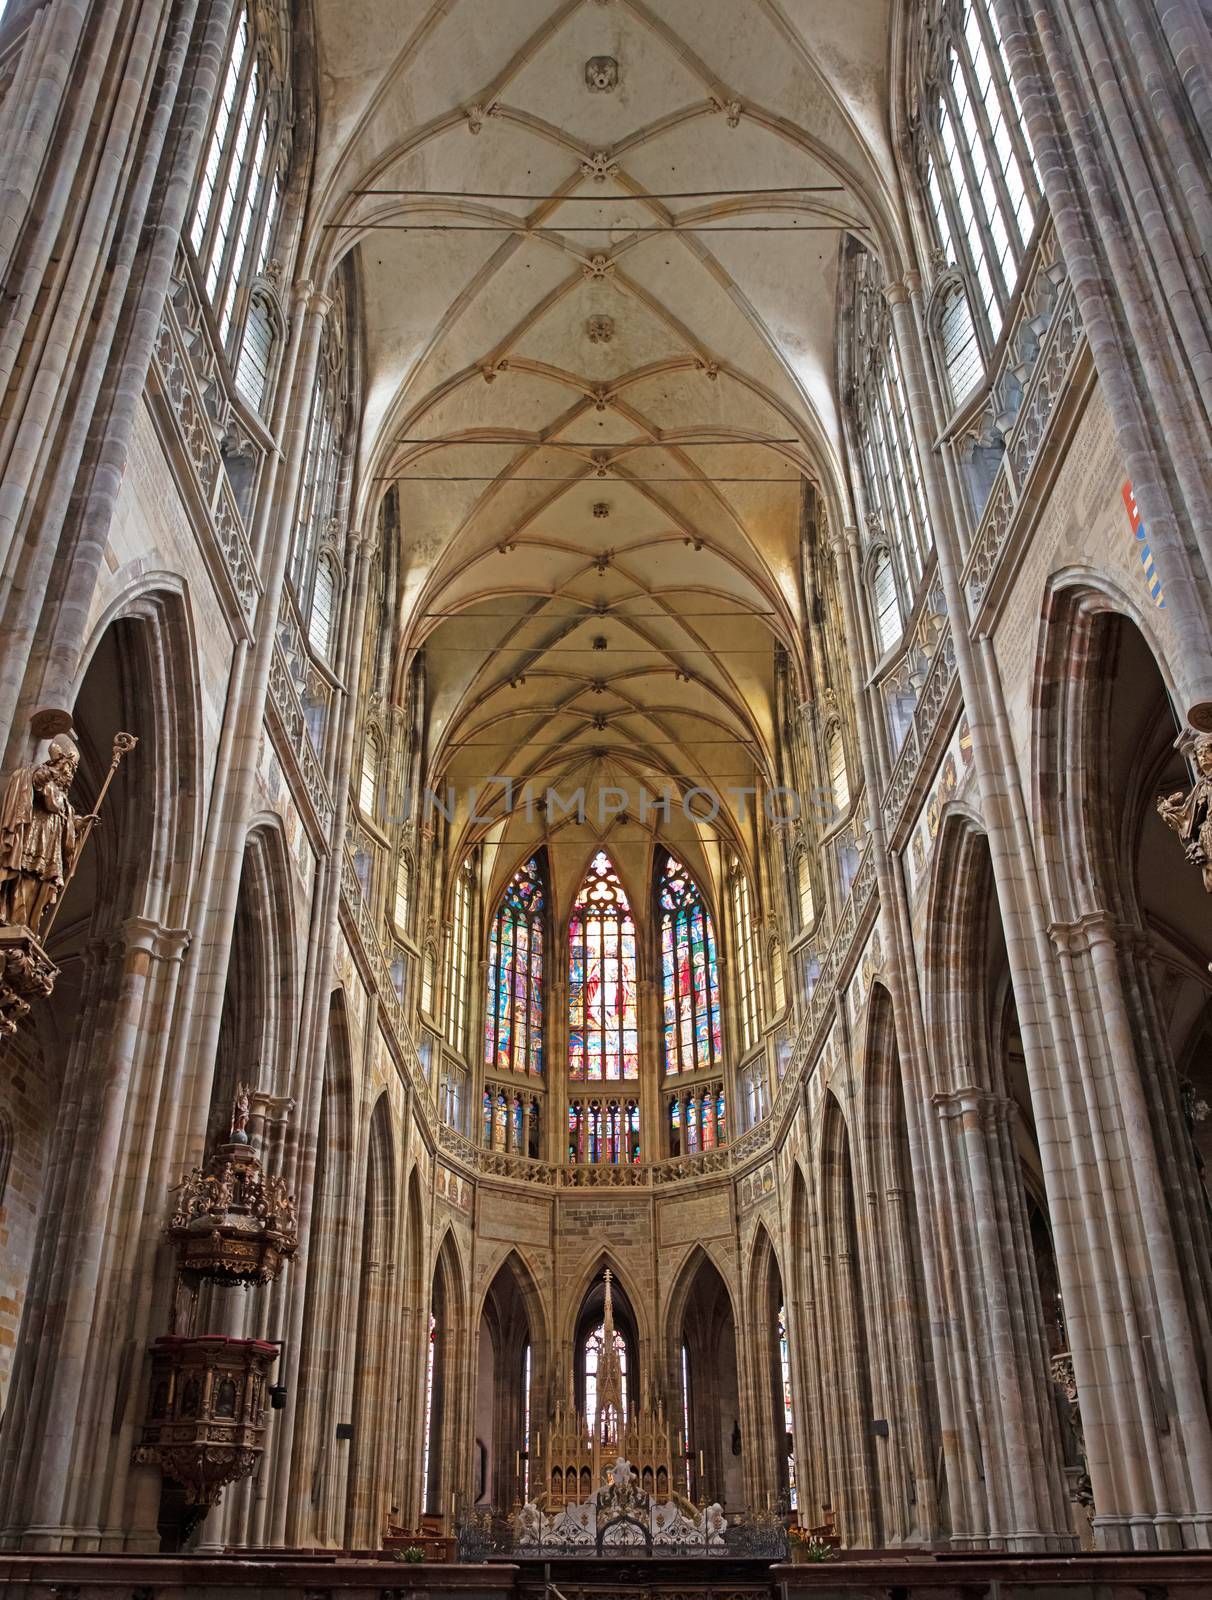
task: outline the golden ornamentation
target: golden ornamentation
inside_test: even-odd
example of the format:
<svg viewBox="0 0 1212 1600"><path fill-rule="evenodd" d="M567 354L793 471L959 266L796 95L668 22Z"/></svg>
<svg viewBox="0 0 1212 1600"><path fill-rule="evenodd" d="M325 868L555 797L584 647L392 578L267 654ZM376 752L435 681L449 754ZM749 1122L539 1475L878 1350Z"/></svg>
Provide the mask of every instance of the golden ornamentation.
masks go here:
<svg viewBox="0 0 1212 1600"><path fill-rule="evenodd" d="M148 1410L135 1460L160 1467L162 1472L184 1486L187 1500L192 1505L210 1507L217 1503L225 1485L253 1474L263 1450L267 1377L279 1353L276 1345L261 1341L212 1336L190 1337L171 1335L158 1338L150 1348L152 1364Z"/></svg>
<svg viewBox="0 0 1212 1600"><path fill-rule="evenodd" d="M230 1141L218 1147L203 1167L195 1170L176 1188L176 1209L166 1232L177 1248L179 1270L190 1277L231 1284L267 1283L277 1278L284 1263L297 1250L298 1234L295 1203L281 1176L266 1176L246 1131L249 1112L249 1090L240 1084L233 1105Z"/></svg>
<svg viewBox="0 0 1212 1600"><path fill-rule="evenodd" d="M1194 742L1193 753L1197 774L1193 787L1185 797L1180 790L1158 799L1157 810L1162 819L1180 838L1188 861L1201 869L1204 890L1212 894L1212 734L1200 734Z"/></svg>

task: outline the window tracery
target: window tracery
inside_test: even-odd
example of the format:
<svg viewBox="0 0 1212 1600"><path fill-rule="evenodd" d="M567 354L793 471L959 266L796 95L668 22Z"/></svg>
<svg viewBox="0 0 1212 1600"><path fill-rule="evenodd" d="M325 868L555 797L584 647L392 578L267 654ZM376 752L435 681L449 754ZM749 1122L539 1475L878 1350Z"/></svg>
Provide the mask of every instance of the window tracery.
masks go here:
<svg viewBox="0 0 1212 1600"><path fill-rule="evenodd" d="M243 4L238 11L221 89L217 96L188 232L204 291L213 308L220 335L242 394L255 409L263 409L274 373L283 324L271 259L290 160L291 95L287 64L290 58L288 10L281 4Z"/></svg>
<svg viewBox="0 0 1212 1600"><path fill-rule="evenodd" d="M696 883L682 864L670 855L665 861L658 884L658 902L661 918L661 933L664 1069L668 1073L716 1067L722 1058L722 1043L717 956L711 917Z"/></svg>
<svg viewBox="0 0 1212 1600"><path fill-rule="evenodd" d="M1019 98L1008 71L996 17L987 0L931 0L918 10L909 49L914 77L910 113L917 171L944 260L959 267L968 316L984 336L985 360L999 335L1040 203L1040 187ZM972 359L957 296L951 291L937 322L945 352L949 339L943 325L949 315L957 319L950 335L956 374L953 399Z"/></svg>
<svg viewBox="0 0 1212 1600"><path fill-rule="evenodd" d="M609 856L601 850L594 857L575 902L569 928L569 1036L568 1077L574 1081L638 1079L638 1025L635 927L627 897Z"/></svg>
<svg viewBox="0 0 1212 1600"><path fill-rule="evenodd" d="M756 1043L759 1035L759 1017L754 928L748 880L738 861L734 857L730 870L729 893L733 939L736 955L736 981L740 1032L743 1049L747 1050Z"/></svg>
<svg viewBox="0 0 1212 1600"><path fill-rule="evenodd" d="M472 866L469 859L458 872L454 887L450 926L447 933L446 992L446 1038L453 1048L462 1054L466 1052L467 1004L467 990L471 951Z"/></svg>
<svg viewBox="0 0 1212 1600"><path fill-rule="evenodd" d="M933 544L919 458L911 424L906 391L894 340L883 274L875 257L854 242L848 254L846 303L850 312L850 334L847 346L848 393L857 437L857 457L867 503L867 588L881 650L892 647L901 634L900 595L914 595ZM891 568L881 567L879 551L886 552Z"/></svg>
<svg viewBox="0 0 1212 1600"><path fill-rule="evenodd" d="M504 891L490 931L488 955L485 1055L486 1065L496 1071L543 1074L543 956L544 898L542 872L538 857L532 857L518 869Z"/></svg>

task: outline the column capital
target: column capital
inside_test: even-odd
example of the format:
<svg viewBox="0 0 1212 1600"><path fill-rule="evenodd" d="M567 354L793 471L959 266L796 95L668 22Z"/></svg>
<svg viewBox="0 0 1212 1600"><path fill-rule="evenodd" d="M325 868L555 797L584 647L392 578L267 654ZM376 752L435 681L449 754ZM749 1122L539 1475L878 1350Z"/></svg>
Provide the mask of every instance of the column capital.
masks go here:
<svg viewBox="0 0 1212 1600"><path fill-rule="evenodd" d="M907 303L910 298L911 290L907 282L903 281L892 281L885 284L883 291L885 298L890 307Z"/></svg>
<svg viewBox="0 0 1212 1600"><path fill-rule="evenodd" d="M313 280L306 278L297 281L293 287L292 300L295 307L305 312L312 312L323 318L334 303L332 298L317 288Z"/></svg>
<svg viewBox="0 0 1212 1600"><path fill-rule="evenodd" d="M1123 936L1134 931L1120 924L1106 908L1098 908L1085 913L1070 921L1054 921L1048 924L1048 934L1056 949L1063 953L1078 954L1100 943L1116 944L1123 941Z"/></svg>
<svg viewBox="0 0 1212 1600"><path fill-rule="evenodd" d="M169 928L151 919L137 916L133 916L124 920L121 926L124 953L142 952L156 959L169 960L181 960L192 938L190 930Z"/></svg>

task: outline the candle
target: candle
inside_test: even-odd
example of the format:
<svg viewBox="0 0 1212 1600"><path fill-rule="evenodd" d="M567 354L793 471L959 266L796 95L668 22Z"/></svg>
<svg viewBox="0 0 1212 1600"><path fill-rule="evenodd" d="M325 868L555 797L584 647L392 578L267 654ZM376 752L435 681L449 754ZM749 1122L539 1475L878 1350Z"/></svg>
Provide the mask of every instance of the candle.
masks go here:
<svg viewBox="0 0 1212 1600"><path fill-rule="evenodd" d="M700 1479L704 1474L704 1453L701 1448L698 1453L698 1468Z"/></svg>

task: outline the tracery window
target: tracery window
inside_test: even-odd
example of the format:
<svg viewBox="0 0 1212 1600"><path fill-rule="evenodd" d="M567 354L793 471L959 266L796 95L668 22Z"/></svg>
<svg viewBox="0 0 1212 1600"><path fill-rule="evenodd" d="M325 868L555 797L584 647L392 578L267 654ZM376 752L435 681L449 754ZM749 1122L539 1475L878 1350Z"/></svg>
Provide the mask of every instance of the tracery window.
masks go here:
<svg viewBox="0 0 1212 1600"><path fill-rule="evenodd" d="M665 1072L692 1071L716 1067L722 1058L718 968L714 933L710 916L697 884L680 862L669 856L661 873L658 891L661 925L664 1062Z"/></svg>
<svg viewBox="0 0 1212 1600"><path fill-rule="evenodd" d="M500 1151L537 1157L540 1146L540 1105L536 1096L490 1084L485 1088L483 1096L483 1136L485 1146Z"/></svg>
<svg viewBox="0 0 1212 1600"><path fill-rule="evenodd" d="M598 1413L597 1380L605 1347L605 1327L603 1322L586 1335L582 1355L585 1402L585 1419L592 1434L596 1426ZM620 1389L624 1422L628 1413L627 1347L623 1334L616 1328L613 1335L614 1348L617 1353L620 1371Z"/></svg>
<svg viewBox="0 0 1212 1600"><path fill-rule="evenodd" d="M870 588L878 643L881 654L888 652L898 643L902 635L902 627L895 573L891 556L886 548L880 548L875 554L871 564Z"/></svg>
<svg viewBox="0 0 1212 1600"><path fill-rule="evenodd" d="M469 860L458 872L454 888L451 921L447 934L446 1021L446 1036L451 1045L462 1054L466 1051L467 991L470 961L472 883L472 868Z"/></svg>
<svg viewBox="0 0 1212 1600"><path fill-rule="evenodd" d="M776 1018L786 1009L786 993L785 966L782 947L778 940L773 940L769 948L769 963L771 979L773 1014Z"/></svg>
<svg viewBox="0 0 1212 1600"><path fill-rule="evenodd" d="M811 862L808 850L801 847L796 859L797 894L801 932L811 927L815 914ZM782 1009L781 1001L776 1009Z"/></svg>
<svg viewBox="0 0 1212 1600"><path fill-rule="evenodd" d="M681 1385L682 1421L680 1447L684 1462L685 1492L687 1499L691 1497L692 1491L690 1469L693 1446L693 1441L690 1423L690 1364L688 1344L683 1340L681 1348Z"/></svg>
<svg viewBox="0 0 1212 1600"><path fill-rule="evenodd" d="M783 1415L786 1436L788 1499L790 1510L798 1507L798 1495L794 1441L794 1421L792 1404L790 1359L787 1320L785 1305L779 1304L777 1321L778 1345Z"/></svg>
<svg viewBox="0 0 1212 1600"><path fill-rule="evenodd" d="M423 1457L421 1478L422 1488L422 1514L430 1508L430 1478L431 1436L433 1417L434 1379L437 1330L437 1321L432 1311L429 1318L429 1328L426 1362L423 1447Z"/></svg>
<svg viewBox="0 0 1212 1600"><path fill-rule="evenodd" d="M743 1048L748 1049L756 1043L759 1031L755 939L748 880L734 857L731 868L729 889L740 1027Z"/></svg>
<svg viewBox="0 0 1212 1600"><path fill-rule="evenodd" d="M533 857L517 870L504 891L490 932L488 952L485 1057L486 1065L496 1071L543 1073L543 947L544 901L542 875L538 857Z"/></svg>
<svg viewBox="0 0 1212 1600"><path fill-rule="evenodd" d="M264 405L282 325L270 276L270 261L289 162L290 94L287 67L290 57L287 7L243 5L239 7L221 90L217 97L188 233L206 296L213 307L221 339L246 398L258 408ZM243 349L253 327L254 352L246 363Z"/></svg>
<svg viewBox="0 0 1212 1600"><path fill-rule="evenodd" d="M522 1397L523 1421L520 1455L523 1471L523 1503L529 1503L530 1495L531 1406L532 1360L531 1344L528 1340L524 1346L522 1365Z"/></svg>
<svg viewBox="0 0 1212 1600"><path fill-rule="evenodd" d="M331 287L332 303L324 323L310 405L304 461L300 481L289 569L290 585L312 649L319 656L330 659L336 640L337 603L341 588L338 525L352 426L351 386L348 353L348 303L343 277L338 273Z"/></svg>
<svg viewBox="0 0 1212 1600"><path fill-rule="evenodd" d="M911 425L904 381L896 349L882 271L873 255L852 242L847 261L850 332L848 344L849 387L868 514L868 547L885 549L896 572L882 570L877 557L867 568L867 580L882 650L885 631L890 640L898 588L907 596L913 596L933 542L919 459ZM895 622L899 637L899 610Z"/></svg>
<svg viewBox="0 0 1212 1600"><path fill-rule="evenodd" d="M382 746L378 733L372 728L367 730L363 745L359 789L359 807L365 817L373 819L377 816L380 774L382 759Z"/></svg>
<svg viewBox="0 0 1212 1600"><path fill-rule="evenodd" d="M910 48L915 65L915 159L941 249L959 268L969 290L969 316L981 324L990 348L1003 326L1019 263L1026 249L1040 202L1040 187L1019 98L1008 72L996 17L988 0L932 0L919 11ZM954 303L942 311L958 319L951 333L958 350L966 343L962 318Z"/></svg>
<svg viewBox="0 0 1212 1600"><path fill-rule="evenodd" d="M826 753L829 783L834 807L839 815L846 812L850 803L850 790L844 743L840 725L835 721L829 727L826 734Z"/></svg>
<svg viewBox="0 0 1212 1600"><path fill-rule="evenodd" d="M398 931L404 934L407 930L411 896L411 863L407 854L402 851L397 862L393 902L393 920Z"/></svg>
<svg viewBox="0 0 1212 1600"><path fill-rule="evenodd" d="M670 1155L677 1156L712 1150L727 1143L725 1095L722 1083L716 1082L699 1091L675 1095L668 1101L668 1119Z"/></svg>
<svg viewBox="0 0 1212 1600"><path fill-rule="evenodd" d="M638 1075L638 1031L635 927L627 898L609 855L600 850L592 861L575 901L569 928L569 1039L568 1076L575 1081L636 1079Z"/></svg>
<svg viewBox="0 0 1212 1600"><path fill-rule="evenodd" d="M634 1099L600 1098L570 1100L568 1108L568 1159L571 1164L635 1165L640 1161L640 1127L638 1102Z"/></svg>

